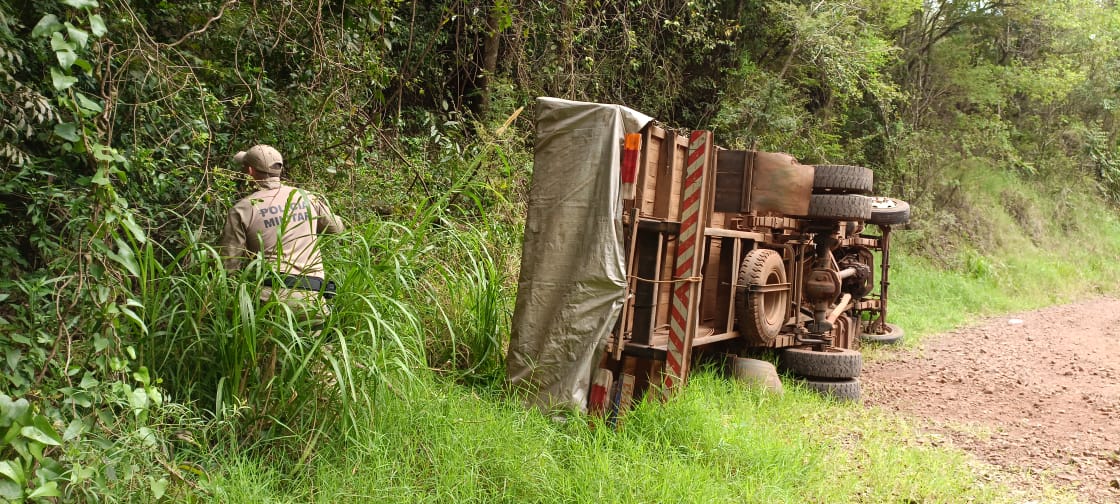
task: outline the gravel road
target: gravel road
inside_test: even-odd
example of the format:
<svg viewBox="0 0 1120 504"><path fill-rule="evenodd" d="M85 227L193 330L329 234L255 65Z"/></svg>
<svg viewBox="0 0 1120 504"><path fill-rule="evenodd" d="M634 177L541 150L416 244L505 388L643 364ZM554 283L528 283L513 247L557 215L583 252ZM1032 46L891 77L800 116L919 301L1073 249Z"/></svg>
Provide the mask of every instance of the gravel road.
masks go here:
<svg viewBox="0 0 1120 504"><path fill-rule="evenodd" d="M1046 501L1046 486L1068 489L1084 503L1120 503L1120 299L1104 298L985 320L973 326L925 338L920 348L901 350L875 362L866 362L861 379L865 404L902 413L982 461L997 467L1004 480L1024 492L1026 502Z"/></svg>

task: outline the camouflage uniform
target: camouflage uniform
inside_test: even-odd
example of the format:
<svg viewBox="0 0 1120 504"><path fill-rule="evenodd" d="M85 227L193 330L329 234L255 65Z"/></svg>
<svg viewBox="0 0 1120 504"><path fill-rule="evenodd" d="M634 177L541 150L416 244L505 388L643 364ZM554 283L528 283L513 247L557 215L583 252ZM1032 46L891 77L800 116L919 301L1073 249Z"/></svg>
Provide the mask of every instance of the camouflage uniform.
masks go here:
<svg viewBox="0 0 1120 504"><path fill-rule="evenodd" d="M310 308L325 314L327 309L319 292L325 284L324 273L318 240L320 234L341 232L344 228L340 219L332 213L323 200L300 189L282 184L279 177L283 166L282 156L273 148L266 145L258 145L236 155L235 160L238 164L252 168L261 174L267 174L269 178L257 178L256 182L260 189L237 202L229 211L219 243L225 266L228 270L239 269L242 259L260 254L286 282L287 286L265 286L261 294L261 300L267 302L275 297L301 313Z"/></svg>

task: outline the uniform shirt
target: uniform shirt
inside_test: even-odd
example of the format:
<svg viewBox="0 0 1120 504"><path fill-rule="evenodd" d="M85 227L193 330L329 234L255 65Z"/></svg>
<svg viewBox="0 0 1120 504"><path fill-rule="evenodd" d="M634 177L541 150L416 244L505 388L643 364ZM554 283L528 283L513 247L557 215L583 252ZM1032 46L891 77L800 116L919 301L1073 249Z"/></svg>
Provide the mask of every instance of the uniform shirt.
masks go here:
<svg viewBox="0 0 1120 504"><path fill-rule="evenodd" d="M283 274L323 277L322 259L318 242L319 234L340 232L344 229L341 220L332 213L324 201L309 193L281 183L278 176L257 181L260 189L237 202L229 211L219 244L225 267L230 270L238 269L243 258L253 256L260 252L269 264L277 265L278 273Z"/></svg>

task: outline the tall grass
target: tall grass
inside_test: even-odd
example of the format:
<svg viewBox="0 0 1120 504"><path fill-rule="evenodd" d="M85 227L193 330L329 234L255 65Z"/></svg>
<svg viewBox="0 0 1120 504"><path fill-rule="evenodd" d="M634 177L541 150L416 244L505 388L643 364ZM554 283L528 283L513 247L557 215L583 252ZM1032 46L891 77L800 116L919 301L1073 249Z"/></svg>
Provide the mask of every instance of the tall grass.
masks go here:
<svg viewBox="0 0 1120 504"><path fill-rule="evenodd" d="M460 378L484 382L500 380L504 375L504 342L508 340L514 293L502 262L503 256L495 257L488 248L487 232L475 227L465 225L451 232L446 232L439 235L446 247L439 255L432 273L424 281L424 294L432 303L424 305L424 316L429 322L427 334L429 358L432 366L440 370L453 373Z"/></svg>
<svg viewBox="0 0 1120 504"><path fill-rule="evenodd" d="M138 304L145 331L137 346L141 363L154 371L175 400L192 402L218 419L230 415L241 417L245 432L266 431L269 436L303 434L337 426L349 430L356 424L358 410L372 408L383 385L406 379L424 362L421 328L412 308L400 301L417 281L409 231L391 224L373 223L346 236L348 247L335 255L330 270L344 272L335 280L341 285L330 316L317 321L284 302L260 302L261 282L268 276L259 259L235 274L226 271L214 250L202 244L192 244L168 266L161 265L151 243L135 254L140 267Z"/></svg>
<svg viewBox="0 0 1120 504"><path fill-rule="evenodd" d="M137 342L138 360L157 375L173 400L189 402L218 420L235 419L239 427L227 441L241 443L288 437L306 456L323 434L351 436L365 427L366 412L377 411L387 396L398 395L432 366L458 377L488 384L500 379L512 300L505 265L490 252L487 234L495 231L451 220L434 210L423 212L409 226L375 220L323 241L327 270L339 287L328 317L315 319L282 302L258 300L269 268L258 258L237 272L226 272L214 248L194 242L165 264L158 259L166 254L150 242L126 253L137 278L136 318L143 331Z"/></svg>

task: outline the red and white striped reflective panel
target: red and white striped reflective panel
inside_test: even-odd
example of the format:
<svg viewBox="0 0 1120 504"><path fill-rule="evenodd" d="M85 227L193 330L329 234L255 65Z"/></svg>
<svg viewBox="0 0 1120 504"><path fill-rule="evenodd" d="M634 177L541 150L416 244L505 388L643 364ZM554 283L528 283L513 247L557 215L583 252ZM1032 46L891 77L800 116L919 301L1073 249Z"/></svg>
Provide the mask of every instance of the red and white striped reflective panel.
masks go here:
<svg viewBox="0 0 1120 504"><path fill-rule="evenodd" d="M667 399L675 387L683 384L687 376L690 355L691 333L696 323L697 302L699 282L694 281L698 271L697 255L702 245L703 234L699 228L703 195L705 165L708 159L710 132L694 130L691 134L681 204L681 222L674 273L675 280L670 311L670 324L669 341L662 394L662 399Z"/></svg>
<svg viewBox="0 0 1120 504"><path fill-rule="evenodd" d="M636 196L636 180L638 168L639 156L642 135L639 133L630 133L625 136L624 149L622 155L620 170L621 186L622 199L634 199Z"/></svg>
<svg viewBox="0 0 1120 504"><path fill-rule="evenodd" d="M599 368L595 373L588 403L588 412L594 415L602 416L607 409L610 399L610 391L613 385L613 375L610 370Z"/></svg>

